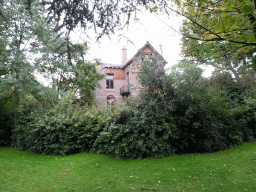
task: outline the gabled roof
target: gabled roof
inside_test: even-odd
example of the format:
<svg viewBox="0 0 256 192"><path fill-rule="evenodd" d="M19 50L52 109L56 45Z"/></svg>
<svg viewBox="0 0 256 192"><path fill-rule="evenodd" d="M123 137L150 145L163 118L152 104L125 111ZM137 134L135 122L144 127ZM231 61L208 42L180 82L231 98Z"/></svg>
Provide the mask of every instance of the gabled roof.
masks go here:
<svg viewBox="0 0 256 192"><path fill-rule="evenodd" d="M100 72L105 68L114 68L123 69L130 65L136 58L137 57L148 47L152 50L154 54L158 56L160 59L164 61L164 65L167 64L167 61L163 58L161 54L159 54L149 42L148 40L145 45L140 49L138 51L133 57L122 66L121 65L105 64L106 63L102 64L102 66L97 70Z"/></svg>
<svg viewBox="0 0 256 192"><path fill-rule="evenodd" d="M138 51L133 57L122 66L122 68L125 68L131 64L135 59L137 57L142 53L140 52L144 52L145 48L148 47L153 51L153 53L160 57L160 59L164 61L164 65L168 64L167 63L167 61L163 58L161 54L159 54L149 42L148 40L145 45L140 49Z"/></svg>

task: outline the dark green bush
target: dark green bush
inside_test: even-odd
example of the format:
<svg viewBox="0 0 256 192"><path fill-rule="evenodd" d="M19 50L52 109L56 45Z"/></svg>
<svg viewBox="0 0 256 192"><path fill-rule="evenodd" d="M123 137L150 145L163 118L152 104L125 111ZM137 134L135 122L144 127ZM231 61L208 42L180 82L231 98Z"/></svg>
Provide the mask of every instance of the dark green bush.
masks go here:
<svg viewBox="0 0 256 192"><path fill-rule="evenodd" d="M20 98L20 103L19 107L15 109L16 117L16 126L12 131L12 145L17 147L23 150L27 150L25 140L26 140L29 133L30 127L33 122L36 121L35 119L45 113L46 111L45 109L39 106L39 102L30 94L31 95L22 95Z"/></svg>
<svg viewBox="0 0 256 192"><path fill-rule="evenodd" d="M33 121L28 121L26 125L18 125L14 132L14 140L15 146L24 150L30 151L34 153L47 154L62 155L73 154L83 152L88 152L91 148L99 132L101 132L104 126L104 125L96 119L86 118L80 119L80 117L76 115L72 116L65 114L51 113L39 116L35 117Z"/></svg>
<svg viewBox="0 0 256 192"><path fill-rule="evenodd" d="M30 97L21 102L22 104L19 110L19 117L17 125L13 132L13 146L14 146L23 150L30 151L34 153L62 155L72 154L82 152L88 152L91 148L100 132L104 129L102 128L117 115L117 107L109 107L104 109L100 109L92 106L90 107L84 106L82 107L78 105L72 104L73 98L73 94L68 93L62 97L61 101L50 109L42 107L34 108L32 104L34 100ZM109 113L108 117L104 116Z"/></svg>
<svg viewBox="0 0 256 192"><path fill-rule="evenodd" d="M14 110L14 104L12 101L12 100L11 96L7 95L0 95L0 147L6 146L10 146L12 141L11 138L14 121L13 122Z"/></svg>
<svg viewBox="0 0 256 192"><path fill-rule="evenodd" d="M230 112L231 108L230 102L228 96L221 92L217 93L214 93L209 90L205 89L201 90L199 88L194 92L189 93L191 94L181 95L178 92L173 102L175 106L175 110L174 114L176 122L180 135L180 140L177 141L178 145L178 153L191 153L196 152L200 153L217 151L226 149L231 146L235 146L240 145L243 141L244 135L242 129L244 128L238 124L237 124Z"/></svg>
<svg viewBox="0 0 256 192"><path fill-rule="evenodd" d="M249 127L254 123L247 124L249 119L252 123L253 118L248 119L244 112L240 113L237 109L241 106L241 100L245 100L237 94L239 97L234 99L229 89L225 89L220 87L218 88L209 84L204 84L210 80L202 77L202 73L198 67L197 63L190 62L180 63L180 68L175 67L170 75L174 86L170 87L170 91L174 87L174 96L170 101L174 110L169 114L174 117L176 126L178 128L180 140L177 141L178 153L209 152L221 150L229 148L231 146L236 146L241 144L242 142L251 140L253 136L252 132ZM219 84L223 83L221 78ZM217 82L211 82L215 85ZM252 98L253 94L249 96Z"/></svg>
<svg viewBox="0 0 256 192"><path fill-rule="evenodd" d="M91 152L95 153L99 153L109 155L119 159L130 158L138 159L139 158L153 157L158 158L171 155L175 153L174 143L173 143L177 136L177 129L173 121L172 117L169 117L160 110L155 103L148 103L140 106L140 108L133 111L123 111L114 123L104 129L99 135L91 151Z"/></svg>
<svg viewBox="0 0 256 192"><path fill-rule="evenodd" d="M233 119L236 123L237 126L241 127L241 129L243 133L244 136L243 139L244 142L250 142L256 140L256 99L252 98L255 96L250 96L246 98L243 97L243 94L240 98L240 102L232 109Z"/></svg>

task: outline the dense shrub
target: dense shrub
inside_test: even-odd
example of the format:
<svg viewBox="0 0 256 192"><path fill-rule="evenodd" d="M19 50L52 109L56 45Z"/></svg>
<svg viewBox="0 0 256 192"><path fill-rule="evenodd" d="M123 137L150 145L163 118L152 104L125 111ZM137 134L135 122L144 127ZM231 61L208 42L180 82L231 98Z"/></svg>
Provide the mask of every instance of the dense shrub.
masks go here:
<svg viewBox="0 0 256 192"><path fill-rule="evenodd" d="M204 101L203 98L195 97L185 97L184 100L179 97L180 99L174 102L176 106L175 115L176 125L178 128L180 135L178 142L177 140L178 153L187 153L200 152L198 153L206 152L210 152L227 149L230 145L234 146L242 144L243 139L243 134L240 129L231 122L229 122L230 119L224 115L224 117L218 116L211 110L207 102Z"/></svg>
<svg viewBox="0 0 256 192"><path fill-rule="evenodd" d="M0 147L5 146L10 146L11 144L11 138L14 121L13 122L14 110L14 104L10 95L2 94L4 95L0 95Z"/></svg>
<svg viewBox="0 0 256 192"><path fill-rule="evenodd" d="M82 120L78 117L65 115L66 114L55 114L49 113L40 117L36 117L33 121L27 123L27 125L18 125L14 132L14 140L15 146L24 150L30 151L34 153L49 154L62 155L78 153L84 151L88 151L93 144L98 134L102 128L101 123L94 119L87 118Z"/></svg>
<svg viewBox="0 0 256 192"><path fill-rule="evenodd" d="M70 95L66 95L68 96L63 97L62 101L52 109L45 113L45 111L41 110L35 110L24 116L21 115L18 126L14 129L13 138L13 145L20 149L30 151L34 153L62 155L78 153L83 151L87 152L93 144L99 132L101 132L105 124L105 123L99 116L89 117L94 114L86 114L86 108L82 109L80 106L69 104L73 101L70 99Z"/></svg>
<svg viewBox="0 0 256 192"><path fill-rule="evenodd" d="M231 110L233 116L233 120L237 123L235 124L238 125L242 128L242 130L244 136L243 140L246 142L254 141L256 138L256 103L255 94L249 93L252 91L247 91L240 95L239 99L239 103Z"/></svg>
<svg viewBox="0 0 256 192"><path fill-rule="evenodd" d="M23 142L26 142L26 150L36 153L62 155L78 153L84 151L88 151L91 147L98 134L102 128L100 125L100 123L90 119L86 119L80 120L79 118L71 117L63 114L61 115L57 115L51 116L47 115L35 122L31 123L26 137ZM25 128L24 127L20 127L21 130Z"/></svg>
<svg viewBox="0 0 256 192"><path fill-rule="evenodd" d="M175 122L180 134L180 139L177 143L178 147L177 153L208 152L216 151L239 145L243 142L253 140L253 132L249 125L251 126L254 122L253 118L248 118L248 105L243 108L242 112L238 110L241 106L241 101L246 100L237 94L233 93L228 89L213 86L205 83L209 81L202 77L202 71L198 68L198 64L191 62L180 63L178 67L174 67L170 77L172 79L173 85L170 89L174 87L174 96L170 102L175 110L171 113L175 120ZM248 98L254 98L253 94L250 94ZM234 99L235 94L239 96ZM252 123L248 124L249 119ZM221 78L219 84L222 81Z"/></svg>
<svg viewBox="0 0 256 192"><path fill-rule="evenodd" d="M168 115L163 113L157 106L156 103L150 102L152 103L145 103L135 110L122 111L119 117L117 117L114 123L107 127L100 133L95 143L91 152L104 154L112 156L119 159L128 158L145 158L150 156L158 158L171 155L175 153L174 143L173 143L177 136L177 129L173 121L172 117L168 117Z"/></svg>

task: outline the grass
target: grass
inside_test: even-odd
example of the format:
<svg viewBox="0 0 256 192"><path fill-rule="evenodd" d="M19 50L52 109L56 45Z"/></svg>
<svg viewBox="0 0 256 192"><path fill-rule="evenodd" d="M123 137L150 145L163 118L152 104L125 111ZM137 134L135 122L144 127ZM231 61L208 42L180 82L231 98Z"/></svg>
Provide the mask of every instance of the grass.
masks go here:
<svg viewBox="0 0 256 192"><path fill-rule="evenodd" d="M231 149L214 153L180 155L161 159L127 160L120 161L112 158L101 155L87 154L79 154L67 156L59 156L37 155L11 148L6 148L0 149L0 192L25 191L80 191L112 191L187 191L256 191L256 142L245 143L241 146Z"/></svg>

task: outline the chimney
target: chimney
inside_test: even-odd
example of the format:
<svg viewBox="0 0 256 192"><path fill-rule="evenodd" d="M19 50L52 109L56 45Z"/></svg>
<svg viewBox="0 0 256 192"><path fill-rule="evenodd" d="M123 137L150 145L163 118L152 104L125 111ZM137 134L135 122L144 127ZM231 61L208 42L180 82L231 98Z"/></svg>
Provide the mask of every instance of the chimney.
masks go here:
<svg viewBox="0 0 256 192"><path fill-rule="evenodd" d="M127 49L125 45L122 49L122 67L127 61Z"/></svg>

